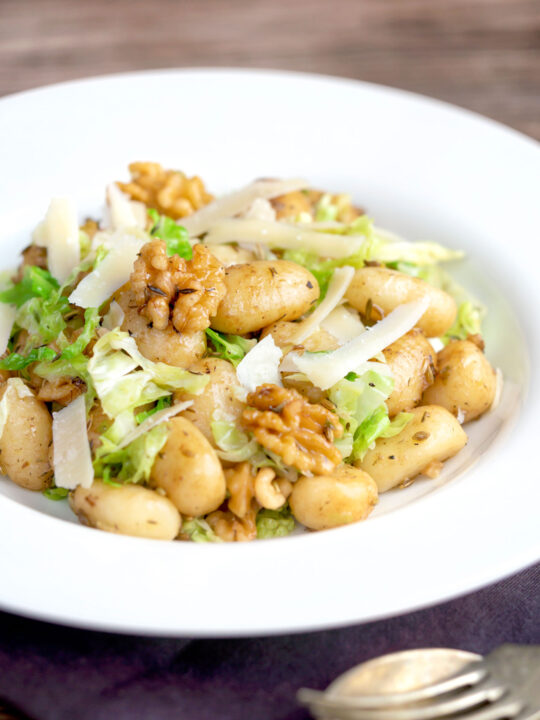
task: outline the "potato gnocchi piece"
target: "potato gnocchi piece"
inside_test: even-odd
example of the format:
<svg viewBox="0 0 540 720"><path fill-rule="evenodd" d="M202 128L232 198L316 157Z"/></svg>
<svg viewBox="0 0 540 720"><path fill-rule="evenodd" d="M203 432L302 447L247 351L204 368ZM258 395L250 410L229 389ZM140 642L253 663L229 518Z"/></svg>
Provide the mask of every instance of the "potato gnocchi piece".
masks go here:
<svg viewBox="0 0 540 720"><path fill-rule="evenodd" d="M289 501L293 515L301 523L312 530L322 530L364 520L376 504L378 495L376 482L364 471L351 465L341 464L329 475L302 476L294 485Z"/></svg>
<svg viewBox="0 0 540 720"><path fill-rule="evenodd" d="M424 403L435 404L444 407L463 422L474 420L490 409L495 396L497 380L495 371L480 348L475 343L468 340L450 342L437 356L439 368L433 385L426 389L423 398Z"/></svg>
<svg viewBox="0 0 540 720"><path fill-rule="evenodd" d="M201 432L186 418L177 416L168 421L169 433L166 443L158 455L151 472L151 482L154 486L162 489L180 512L189 516L197 517L214 511L224 502L226 494L226 484L223 470L215 451Z"/></svg>
<svg viewBox="0 0 540 720"><path fill-rule="evenodd" d="M290 338L298 331L298 324L288 321L281 320L270 325L264 329L261 335L261 339L271 334L276 345L286 352L292 348L294 343L290 342ZM324 329L318 329L307 338L301 344L307 351L314 352L333 350L340 346L337 339Z"/></svg>
<svg viewBox="0 0 540 720"><path fill-rule="evenodd" d="M422 393L434 381L436 356L431 345L420 330L414 329L393 343L383 351L386 361L392 371L394 380L394 388L386 403L390 417L403 411L407 411L419 405L422 400Z"/></svg>
<svg viewBox="0 0 540 720"><path fill-rule="evenodd" d="M363 459L354 464L369 474L376 483L380 494L414 478L434 463L443 462L458 453L466 444L467 437L461 426L454 416L444 408L436 405L426 405L411 410L413 417L406 427L396 436L377 440L374 448L367 451Z"/></svg>
<svg viewBox="0 0 540 720"><path fill-rule="evenodd" d="M138 307L134 300L131 290L125 289L119 292L116 299L125 314L121 329L130 333L134 338L141 353L146 357L154 362L162 362L178 367L187 368L203 356L206 350L206 339L204 331L199 331L191 333L178 333L171 324L164 330L155 329L150 321L140 314Z"/></svg>
<svg viewBox="0 0 540 720"><path fill-rule="evenodd" d="M82 524L109 532L139 537L164 540L174 540L181 529L181 516L171 501L159 493L139 485L127 484L117 487L106 484L100 479L95 479L90 488L78 487L70 493L69 500L70 506Z"/></svg>
<svg viewBox="0 0 540 720"><path fill-rule="evenodd" d="M174 392L174 402L192 401L192 405L182 412L182 416L191 422L204 436L212 446L216 447L212 430L212 421L219 419L237 424L246 404L240 401L235 393L235 388L240 388L234 367L230 362L222 359L209 357L199 360L189 368L193 372L209 375L209 382L199 395L193 395L181 390Z"/></svg>
<svg viewBox="0 0 540 720"><path fill-rule="evenodd" d="M211 324L212 328L222 332L243 335L257 331L279 320L294 320L302 316L319 297L319 285L311 273L296 263L282 260L258 261L228 267L225 271L225 279L226 293Z"/></svg>
<svg viewBox="0 0 540 720"><path fill-rule="evenodd" d="M50 458L50 449L52 445L52 417L44 403L32 395L20 397L17 392L10 392L7 420L0 438L0 470L19 486L31 490L40 491L50 486L53 474ZM7 385L3 386L0 397L7 391Z"/></svg>
<svg viewBox="0 0 540 720"><path fill-rule="evenodd" d="M424 332L427 337L437 337L442 335L453 325L457 312L457 307L453 298L445 292L418 278L384 267L364 267L357 269L345 296L349 303L361 313L365 313L369 303L382 311L386 315L402 304L427 297L429 301L428 308L418 323L418 327Z"/></svg>

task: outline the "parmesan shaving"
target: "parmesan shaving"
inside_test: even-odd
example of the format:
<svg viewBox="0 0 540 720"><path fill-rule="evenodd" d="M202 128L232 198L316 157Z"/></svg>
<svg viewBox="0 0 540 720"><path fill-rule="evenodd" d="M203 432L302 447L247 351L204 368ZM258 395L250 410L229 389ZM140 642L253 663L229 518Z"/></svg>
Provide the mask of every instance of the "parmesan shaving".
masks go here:
<svg viewBox="0 0 540 720"><path fill-rule="evenodd" d="M81 281L68 298L71 303L83 308L100 307L115 292L129 280L135 261L144 241L135 235L123 234L117 240L114 246L92 272L84 278Z"/></svg>
<svg viewBox="0 0 540 720"><path fill-rule="evenodd" d="M56 486L72 490L79 485L88 489L93 483L94 474L87 432L86 410L84 396L81 395L60 411L53 413L53 462L55 482Z"/></svg>
<svg viewBox="0 0 540 720"><path fill-rule="evenodd" d="M144 434L160 424L167 421L193 404L193 401L186 401L158 411L149 417L137 427L126 435L118 447L122 449Z"/></svg>
<svg viewBox="0 0 540 720"><path fill-rule="evenodd" d="M254 200L249 208L242 217L250 219L274 222L276 219L276 212L269 201L269 200L259 197Z"/></svg>
<svg viewBox="0 0 540 720"><path fill-rule="evenodd" d="M17 312L15 307L2 303L0 306L0 356L6 351Z"/></svg>
<svg viewBox="0 0 540 720"><path fill-rule="evenodd" d="M321 328L332 335L341 345L347 342L363 332L365 328L356 310L350 310L346 307L342 305L338 305L320 324Z"/></svg>
<svg viewBox="0 0 540 720"><path fill-rule="evenodd" d="M7 380L6 386L2 397L0 401L0 439L1 439L6 422L8 418L10 401L13 397L14 394L21 398L34 396L33 394L20 378L14 377Z"/></svg>
<svg viewBox="0 0 540 720"><path fill-rule="evenodd" d="M264 339L257 343L244 357L238 365L236 369L238 381L248 392L252 392L259 386L266 383L271 383L281 386L281 380L279 370L279 364L282 357L282 352L280 348L276 346L272 335L267 335Z"/></svg>
<svg viewBox="0 0 540 720"><path fill-rule="evenodd" d="M119 188L114 182L107 187L107 205L109 213L109 218L112 229L117 230L136 227L142 229L146 228L147 216L146 207L141 203L130 200Z"/></svg>
<svg viewBox="0 0 540 720"><path fill-rule="evenodd" d="M385 318L369 329L336 350L325 353L312 353L306 352L301 355L295 352L289 353L289 359L293 361L297 369L308 377L313 384L324 390L329 388L344 377L349 372L354 371L361 365L372 358L415 326L428 307L428 301L425 297L416 301L402 305L397 308Z"/></svg>
<svg viewBox="0 0 540 720"><path fill-rule="evenodd" d="M345 266L334 271L325 298L309 317L299 323L296 330L288 340L295 345L300 344L316 331L319 326L336 307L342 299L354 275L355 271L353 267Z"/></svg>
<svg viewBox="0 0 540 720"><path fill-rule="evenodd" d="M102 325L105 329L111 331L122 326L125 316L125 314L123 310L116 300L113 300L110 305L108 312L103 318Z"/></svg>
<svg viewBox="0 0 540 720"><path fill-rule="evenodd" d="M60 197L52 200L47 211L45 218L36 228L33 234L34 244L47 248L48 267L52 275L61 283L65 282L73 270L80 262L80 252L79 231L76 208L70 198Z"/></svg>
<svg viewBox="0 0 540 720"><path fill-rule="evenodd" d="M231 217L240 213L246 212L257 198L271 199L280 195L306 188L308 184L304 179L290 179L288 180L258 180L238 191L221 197L210 203L188 217L182 219L181 224L188 232L191 237L196 237L204 233L215 223L221 219Z"/></svg>
<svg viewBox="0 0 540 720"><path fill-rule="evenodd" d="M331 258L343 258L360 251L365 241L364 236L340 235L319 232L281 221L273 222L245 219L225 219L212 224L204 240L205 244L211 245L235 242L256 242L271 248L290 249L300 249L313 252L321 256Z"/></svg>
<svg viewBox="0 0 540 720"><path fill-rule="evenodd" d="M428 338L428 341L432 347L435 353L437 353L442 350L445 346L441 339L438 337L434 337L432 338Z"/></svg>

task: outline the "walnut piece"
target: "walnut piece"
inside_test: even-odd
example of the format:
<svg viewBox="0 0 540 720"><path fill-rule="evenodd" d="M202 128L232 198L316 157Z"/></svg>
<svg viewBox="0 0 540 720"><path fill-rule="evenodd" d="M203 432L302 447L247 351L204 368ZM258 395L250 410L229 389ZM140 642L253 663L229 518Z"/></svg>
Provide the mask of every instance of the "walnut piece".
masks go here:
<svg viewBox="0 0 540 720"><path fill-rule="evenodd" d="M308 214L315 220L318 205L323 197L327 205L330 204L336 207L337 213L334 219L340 222L349 223L364 214L363 210L352 205L350 196L345 194L330 194L311 189L303 191L295 191L273 198L271 204L276 213L276 219L295 219L304 214Z"/></svg>
<svg viewBox="0 0 540 720"><path fill-rule="evenodd" d="M224 470L227 488L230 495L228 502L228 509L240 519L247 517L252 509L252 503L255 493L254 487L255 477L252 471L252 466L247 462L241 462L232 467Z"/></svg>
<svg viewBox="0 0 540 720"><path fill-rule="evenodd" d="M272 384L260 385L254 392L248 394L247 402L250 407L243 411L242 418L244 427L252 432L259 443L267 449L279 455L287 465L295 467L302 473L329 474L342 460L340 452L332 442L342 436L343 430L337 415L321 405L309 403L296 390L281 388Z"/></svg>
<svg viewBox="0 0 540 720"><path fill-rule="evenodd" d="M151 162L134 162L128 166L132 180L127 183L117 182L120 189L134 200L145 204L174 219L178 219L189 215L213 200L213 196L207 193L203 182L197 175L189 178L182 172L173 170L164 170L160 164Z"/></svg>
<svg viewBox="0 0 540 720"><path fill-rule="evenodd" d="M230 511L221 511L219 510L207 515L206 520L218 537L222 540L228 542L242 542L254 540L257 534L255 519L256 515L256 511L252 510L243 518L239 518Z"/></svg>
<svg viewBox="0 0 540 720"><path fill-rule="evenodd" d="M47 249L33 244L24 249L21 254L21 262L13 279L13 283L17 283L21 281L23 276L23 271L25 266L36 266L42 269L48 269Z"/></svg>
<svg viewBox="0 0 540 720"><path fill-rule="evenodd" d="M134 264L134 269L131 275L131 286L135 302L139 308L139 313L148 319L157 330L165 330L171 321L173 326L180 333L193 333L207 328L225 293L224 270L219 261L201 244L196 244L193 248L193 257L189 262L177 255L167 256L166 245L162 240L156 239L144 245L139 256Z"/></svg>
<svg viewBox="0 0 540 720"><path fill-rule="evenodd" d="M41 385L37 393L37 398L45 402L55 402L62 406L66 406L80 395L87 391L86 383L79 377L62 376L58 378L48 379L43 380Z"/></svg>

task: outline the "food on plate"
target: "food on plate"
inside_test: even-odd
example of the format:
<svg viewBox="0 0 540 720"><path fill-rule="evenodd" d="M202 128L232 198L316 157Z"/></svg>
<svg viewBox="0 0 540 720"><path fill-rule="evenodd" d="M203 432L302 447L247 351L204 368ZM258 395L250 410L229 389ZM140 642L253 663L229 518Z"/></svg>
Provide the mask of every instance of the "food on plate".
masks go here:
<svg viewBox="0 0 540 720"><path fill-rule="evenodd" d="M54 198L15 271L4 278L0 291L0 467L13 483L68 503L83 524L110 532L156 539L204 542L245 541L286 536L299 526L318 531L364 520L376 505L379 494L411 483L418 476L435 477L446 460L460 451L468 440L462 425L490 410L501 380L486 358L481 333L482 306L451 280L440 264L461 257L461 253L431 242L409 242L381 229L346 195L320 192L301 179L263 179L215 200L200 179L150 163L133 163L130 182L109 185L104 216L79 222L74 204L66 198Z"/></svg>

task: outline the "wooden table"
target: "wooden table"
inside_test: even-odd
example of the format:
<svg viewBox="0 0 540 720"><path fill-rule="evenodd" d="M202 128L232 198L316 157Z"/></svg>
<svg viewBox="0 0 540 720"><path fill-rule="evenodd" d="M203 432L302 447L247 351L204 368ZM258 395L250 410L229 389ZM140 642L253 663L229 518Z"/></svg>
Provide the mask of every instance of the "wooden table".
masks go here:
<svg viewBox="0 0 540 720"><path fill-rule="evenodd" d="M434 96L473 109L540 139L540 0L0 0L0 95L58 81L99 74L149 68L192 66L232 66L282 68L345 76L391 85Z"/></svg>

